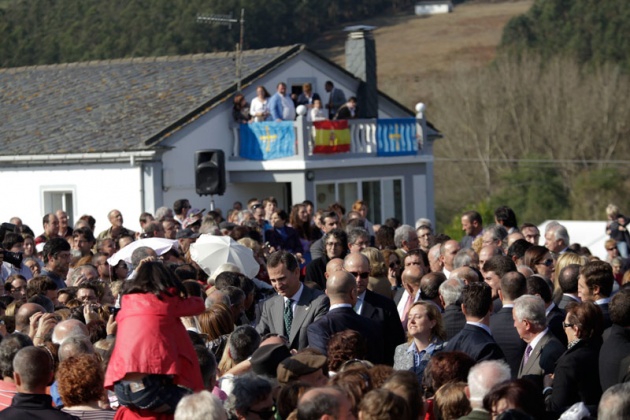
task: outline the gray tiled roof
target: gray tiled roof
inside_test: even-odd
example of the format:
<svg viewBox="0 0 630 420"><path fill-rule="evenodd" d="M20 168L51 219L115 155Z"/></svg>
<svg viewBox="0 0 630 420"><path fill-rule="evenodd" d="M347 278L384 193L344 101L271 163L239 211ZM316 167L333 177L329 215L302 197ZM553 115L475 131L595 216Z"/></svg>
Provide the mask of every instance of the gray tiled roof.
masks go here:
<svg viewBox="0 0 630 420"><path fill-rule="evenodd" d="M235 84L234 53L214 53L197 55L116 60L7 69L0 69L0 155L37 155L44 154L131 151L151 148L151 140L159 137L173 127L184 122L201 109L228 98ZM301 45L243 52L243 80L253 80L271 68L302 50Z"/></svg>

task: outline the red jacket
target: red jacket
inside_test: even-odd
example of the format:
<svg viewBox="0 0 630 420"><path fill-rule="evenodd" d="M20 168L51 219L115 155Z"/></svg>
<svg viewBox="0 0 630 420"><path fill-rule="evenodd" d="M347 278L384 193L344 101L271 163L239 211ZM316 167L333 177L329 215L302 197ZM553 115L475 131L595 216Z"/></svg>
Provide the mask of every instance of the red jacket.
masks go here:
<svg viewBox="0 0 630 420"><path fill-rule="evenodd" d="M105 377L105 387L113 390L114 383L122 379L128 372L173 375L175 384L185 386L197 392L204 389L198 359L188 334L179 317L198 315L205 310L204 301L199 297L191 297L184 299L163 295L163 301L150 293L140 294L136 293L122 296L121 309L116 318L118 325L115 345Z"/></svg>

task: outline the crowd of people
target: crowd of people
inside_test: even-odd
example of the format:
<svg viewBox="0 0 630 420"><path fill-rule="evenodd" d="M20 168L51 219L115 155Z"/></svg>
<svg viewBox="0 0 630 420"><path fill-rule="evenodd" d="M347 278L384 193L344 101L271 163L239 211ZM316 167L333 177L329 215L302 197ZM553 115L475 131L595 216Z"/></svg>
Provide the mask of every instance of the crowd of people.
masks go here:
<svg viewBox="0 0 630 420"><path fill-rule="evenodd" d="M230 211L195 209L186 198L140 216L140 233L126 227L120 210L109 211L109 226L97 234L95 218L85 214L72 227L64 210L43 216L43 232L38 236L16 216L0 228L3 294L0 298L0 419L112 419L321 420L518 419L630 419L630 271L617 236L606 243L609 261L602 261L578 244L571 244L568 230L558 222L549 223L542 235L535 224L518 224L512 208L499 207L490 225L474 210L462 214L462 240L435 233L430 219L419 219L413 227L391 218L378 225L368 220L368 204L358 199L348 211L339 202L317 211L309 200L283 211L273 197L234 204ZM201 235L226 235L251 251L260 271L250 278L238 264L226 263L206 273L191 254L191 247ZM625 232L625 219L610 205L608 233ZM157 250L137 242L144 238L172 239L173 247ZM134 247L128 260L114 258L127 245Z"/></svg>
<svg viewBox="0 0 630 420"><path fill-rule="evenodd" d="M357 99L353 96L347 100L344 92L340 89L335 87L332 81L327 81L324 86L328 95L327 100L323 101L319 94L313 91L312 83L303 83L300 94L287 92L287 85L282 82L277 85L275 95L270 95L267 89L261 85L256 88L256 95L249 103L242 93L237 93L233 99L233 108L232 115L235 123L244 123L270 121L293 121L296 117L296 108L301 105L305 106L307 111L306 115L307 121L342 120L357 118Z"/></svg>

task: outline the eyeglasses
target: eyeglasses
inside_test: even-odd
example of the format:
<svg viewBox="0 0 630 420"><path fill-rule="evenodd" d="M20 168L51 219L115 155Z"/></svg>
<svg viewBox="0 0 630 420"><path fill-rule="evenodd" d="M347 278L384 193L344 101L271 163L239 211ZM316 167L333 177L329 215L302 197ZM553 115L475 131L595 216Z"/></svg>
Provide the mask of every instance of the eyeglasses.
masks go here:
<svg viewBox="0 0 630 420"><path fill-rule="evenodd" d="M550 267L553 263L553 259L547 259L547 260L537 263L537 265L544 265L548 267Z"/></svg>
<svg viewBox="0 0 630 420"><path fill-rule="evenodd" d="M362 273L356 272L350 272L352 271L348 272L348 273L355 277L359 277L363 279L367 279L369 276L369 272L360 272Z"/></svg>
<svg viewBox="0 0 630 420"><path fill-rule="evenodd" d="M562 322L563 329L564 328L570 328L574 326L575 324L568 323L564 322Z"/></svg>
<svg viewBox="0 0 630 420"><path fill-rule="evenodd" d="M341 246L342 244L338 242L329 242L324 245L332 247L338 246Z"/></svg>
<svg viewBox="0 0 630 420"><path fill-rule="evenodd" d="M255 204L251 206L252 210L255 210L261 207L261 204Z"/></svg>
<svg viewBox="0 0 630 420"><path fill-rule="evenodd" d="M614 251L618 248L614 247L612 248L606 248L607 251Z"/></svg>
<svg viewBox="0 0 630 420"><path fill-rule="evenodd" d="M273 406L269 408L264 410L255 410L249 409L248 411L252 413L256 414L263 420L268 420L273 417L276 411L276 408L277 407Z"/></svg>

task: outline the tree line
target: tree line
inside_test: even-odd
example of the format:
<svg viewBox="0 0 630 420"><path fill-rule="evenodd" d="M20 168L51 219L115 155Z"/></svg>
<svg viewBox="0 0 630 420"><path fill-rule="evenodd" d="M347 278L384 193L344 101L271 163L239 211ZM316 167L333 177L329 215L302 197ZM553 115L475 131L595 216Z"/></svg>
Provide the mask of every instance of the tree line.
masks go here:
<svg viewBox="0 0 630 420"><path fill-rule="evenodd" d="M388 1L384 0L267 0L263 2L248 0L110 0L106 1L88 0L7 0L0 4L0 67L10 67L128 57L174 55L232 50L239 41L239 25L223 26L197 23L196 17L200 14L232 14L236 18L240 17L241 8L245 9L245 26L244 49L254 49L308 42L321 35L323 31L353 20L375 16L393 8L411 8L411 0Z"/></svg>

